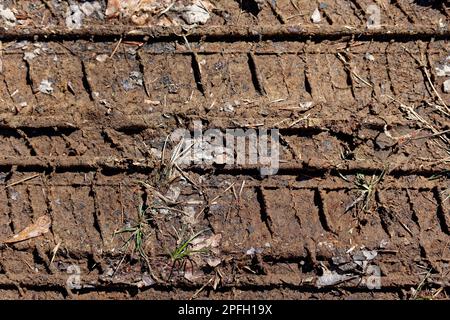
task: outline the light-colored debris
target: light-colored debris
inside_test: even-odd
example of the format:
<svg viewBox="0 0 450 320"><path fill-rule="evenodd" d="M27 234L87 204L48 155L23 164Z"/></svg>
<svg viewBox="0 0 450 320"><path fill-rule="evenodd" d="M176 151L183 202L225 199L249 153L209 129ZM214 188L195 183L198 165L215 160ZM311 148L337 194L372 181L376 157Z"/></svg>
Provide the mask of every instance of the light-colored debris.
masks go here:
<svg viewBox="0 0 450 320"><path fill-rule="evenodd" d="M300 105L299 111L303 111L302 112L310 110L314 105L314 102L310 101L306 102L300 102L299 107Z"/></svg>
<svg viewBox="0 0 450 320"><path fill-rule="evenodd" d="M104 63L109 57L109 55L107 54L101 54L97 56L96 59L99 62Z"/></svg>
<svg viewBox="0 0 450 320"><path fill-rule="evenodd" d="M385 239L382 239L380 242L379 247L380 249L384 249L389 245L389 241Z"/></svg>
<svg viewBox="0 0 450 320"><path fill-rule="evenodd" d="M150 287L155 284L155 282L151 277L147 275L143 275L141 281L137 282L136 284L138 288L145 288Z"/></svg>
<svg viewBox="0 0 450 320"><path fill-rule="evenodd" d="M86 2L81 5L80 8L84 15L89 17L95 13L97 13L101 19L102 18L105 17L104 16L101 10L102 8L99 2L97 1L93 1L95 2Z"/></svg>
<svg viewBox="0 0 450 320"><path fill-rule="evenodd" d="M201 0L198 0L193 4L185 7L181 16L186 23L191 25L194 24L204 24L209 20L210 16L210 14L207 8L203 5Z"/></svg>
<svg viewBox="0 0 450 320"><path fill-rule="evenodd" d="M311 16L311 21L316 24L320 23L322 19L321 14L318 8L316 8Z"/></svg>
<svg viewBox="0 0 450 320"><path fill-rule="evenodd" d="M350 280L350 279L354 278L354 276L345 274L343 275L340 274L335 271L323 270L323 274L319 277L318 278L316 282L316 286L319 288L336 285L343 282Z"/></svg>
<svg viewBox="0 0 450 320"><path fill-rule="evenodd" d="M213 249L219 247L222 238L222 234L214 234L210 236L209 237L205 236L195 238L191 243L192 247L192 251L200 251L206 249Z"/></svg>
<svg viewBox="0 0 450 320"><path fill-rule="evenodd" d="M70 5L66 13L66 18L65 23L66 21L66 26L70 29L78 29L82 27L83 13L78 5Z"/></svg>
<svg viewBox="0 0 450 320"><path fill-rule="evenodd" d="M450 79L446 79L448 80L444 81L443 86L443 91L446 93L450 93Z"/></svg>
<svg viewBox="0 0 450 320"><path fill-rule="evenodd" d="M143 86L143 74L137 71L133 71L129 73L129 78L122 81L123 88L127 91L133 90L136 86Z"/></svg>
<svg viewBox="0 0 450 320"><path fill-rule="evenodd" d="M184 278L188 280L189 281L194 282L200 278L205 274L199 271L201 270L194 269L190 264L186 269L184 273Z"/></svg>
<svg viewBox="0 0 450 320"><path fill-rule="evenodd" d="M10 192L10 196L11 200L16 201L19 199L20 195L17 191L13 190L11 191Z"/></svg>
<svg viewBox="0 0 450 320"><path fill-rule="evenodd" d="M234 157L233 149L219 144L219 145L211 141L211 142L206 139L203 139L199 141L195 139L185 139L183 145L182 152L182 156L176 160L176 164L181 165L193 163L197 163L201 162L213 164L225 164L229 159L233 159Z"/></svg>
<svg viewBox="0 0 450 320"><path fill-rule="evenodd" d="M371 260L375 259L375 258L377 255L378 254L377 251L373 250L369 251L370 250L363 250L361 251L366 260L370 261Z"/></svg>
<svg viewBox="0 0 450 320"><path fill-rule="evenodd" d="M149 152L151 155L158 159L160 159L162 155L162 152L159 150L155 148L151 148Z"/></svg>
<svg viewBox="0 0 450 320"><path fill-rule="evenodd" d="M17 20L14 13L11 9L7 8L3 8L5 7L2 5L0 5L0 16L6 26L15 26L17 21Z"/></svg>
<svg viewBox="0 0 450 320"><path fill-rule="evenodd" d="M180 187L171 185L167 191L165 195L165 197L173 202L174 202L177 200L181 193L181 189Z"/></svg>
<svg viewBox="0 0 450 320"><path fill-rule="evenodd" d="M447 56L445 60L441 63L437 64L435 68L436 72L436 75L440 77L449 76L450 76L450 56Z"/></svg>
<svg viewBox="0 0 450 320"><path fill-rule="evenodd" d="M9 184L6 187L5 185L5 189L10 188L14 186L30 180L35 178L41 175L39 174L34 174L34 175L24 178Z"/></svg>
<svg viewBox="0 0 450 320"><path fill-rule="evenodd" d="M374 62L372 61L375 61L375 58L371 53L367 52L364 57L365 57L366 60Z"/></svg>
<svg viewBox="0 0 450 320"><path fill-rule="evenodd" d="M197 252L207 250L215 254L219 254L220 252L219 247L222 240L222 234L218 233L219 234L214 234L208 237L209 236L198 237L191 241L192 249L191 247L192 252Z"/></svg>
<svg viewBox="0 0 450 320"><path fill-rule="evenodd" d="M210 18L210 13L215 6L208 0L109 0L105 14L109 18L115 17L120 18L130 18L133 23L137 25L154 24L167 26L184 24L190 25L205 24Z"/></svg>
<svg viewBox="0 0 450 320"><path fill-rule="evenodd" d="M81 5L73 4L68 7L66 14L66 26L70 29L80 29L83 25L83 19L92 15L95 13L101 18L105 17L101 11L101 4L97 1L93 2L86 2Z"/></svg>
<svg viewBox="0 0 450 320"><path fill-rule="evenodd" d="M216 267L221 264L222 260L219 258L207 258L207 260L206 260L209 266L214 268L215 267Z"/></svg>
<svg viewBox="0 0 450 320"><path fill-rule="evenodd" d="M155 14L160 10L169 5L170 5L171 0L108 0L108 2L105 14L109 18L121 16L125 17L130 16L137 12L149 12Z"/></svg>
<svg viewBox="0 0 450 320"><path fill-rule="evenodd" d="M45 79L43 80L42 80L40 84L38 89L41 93L48 94L52 94L54 90L52 86L52 84L49 80Z"/></svg>
<svg viewBox="0 0 450 320"><path fill-rule="evenodd" d="M251 255L260 254L264 251L263 250L262 248L256 248L252 247L246 251L246 255Z"/></svg>
<svg viewBox="0 0 450 320"><path fill-rule="evenodd" d="M355 250L356 246L353 246L343 254L340 254L332 257L332 261L333 265L337 267L342 272L352 273L356 270L365 271L369 265L371 261L377 257L378 253L376 250L369 250L363 249L359 250Z"/></svg>
<svg viewBox="0 0 450 320"><path fill-rule="evenodd" d="M52 252L52 257L50 261L50 264L52 264L60 247L62 243L62 241L59 241L53 249Z"/></svg>
<svg viewBox="0 0 450 320"><path fill-rule="evenodd" d="M26 61L30 61L32 60L40 54L41 54L41 49L39 48L37 48L30 52L25 52L24 55L23 59Z"/></svg>
<svg viewBox="0 0 450 320"><path fill-rule="evenodd" d="M230 103L229 102L225 104L223 108L220 109L223 110L225 112L229 113L233 113L235 110L234 106Z"/></svg>
<svg viewBox="0 0 450 320"><path fill-rule="evenodd" d="M35 223L31 224L20 232L4 242L5 243L15 243L23 241L40 236L48 232L50 228L51 224L51 220L49 216L42 216L37 219Z"/></svg>
<svg viewBox="0 0 450 320"><path fill-rule="evenodd" d="M198 220L196 216L196 212L197 212L194 206L186 206L182 209L185 214L183 218L184 223L188 224L186 225L191 225L193 226L197 224L198 224Z"/></svg>

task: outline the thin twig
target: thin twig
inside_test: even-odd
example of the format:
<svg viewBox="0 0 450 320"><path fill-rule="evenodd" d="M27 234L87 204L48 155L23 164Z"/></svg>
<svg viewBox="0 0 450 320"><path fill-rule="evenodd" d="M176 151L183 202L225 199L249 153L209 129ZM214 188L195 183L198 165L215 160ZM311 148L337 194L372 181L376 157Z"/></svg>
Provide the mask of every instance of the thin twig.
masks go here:
<svg viewBox="0 0 450 320"><path fill-rule="evenodd" d="M10 188L11 187L22 183L35 178L41 175L42 174L35 174L35 175L25 178L10 184L4 187L4 189Z"/></svg>
<svg viewBox="0 0 450 320"><path fill-rule="evenodd" d="M111 54L109 58L112 59L115 54L117 51L122 41L122 36L117 43Z"/></svg>
<svg viewBox="0 0 450 320"><path fill-rule="evenodd" d="M208 286L214 278L213 276L212 278L199 289L198 289L190 299L191 300L195 299L198 295L199 294L207 287L205 286Z"/></svg>

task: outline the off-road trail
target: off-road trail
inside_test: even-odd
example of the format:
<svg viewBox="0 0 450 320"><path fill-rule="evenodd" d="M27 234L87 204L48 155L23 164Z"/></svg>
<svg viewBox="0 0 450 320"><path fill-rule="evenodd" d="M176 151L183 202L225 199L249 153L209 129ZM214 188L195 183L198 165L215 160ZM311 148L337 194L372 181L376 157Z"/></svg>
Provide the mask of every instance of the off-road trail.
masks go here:
<svg viewBox="0 0 450 320"><path fill-rule="evenodd" d="M7 299L369 299L447 298L450 291L450 32L448 2L400 0L283 0L273 1L235 0L129 1L106 1L4 0L0 7L0 298ZM279 152L273 174L263 175L261 163L201 161L209 141L203 140L199 149L194 139L178 142L170 138L177 128L193 135L200 124L203 135L208 129L277 134ZM198 161L187 163L185 154Z"/></svg>

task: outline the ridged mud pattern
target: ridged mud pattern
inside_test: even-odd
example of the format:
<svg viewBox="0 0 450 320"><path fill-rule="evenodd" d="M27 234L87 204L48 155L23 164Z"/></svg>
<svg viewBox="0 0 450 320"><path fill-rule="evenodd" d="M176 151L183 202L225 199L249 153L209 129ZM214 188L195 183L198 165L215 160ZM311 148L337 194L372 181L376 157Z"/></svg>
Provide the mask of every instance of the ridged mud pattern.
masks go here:
<svg viewBox="0 0 450 320"><path fill-rule="evenodd" d="M449 113L450 93L444 91L444 77L435 69L449 57L448 9L444 0L426 6L415 1L381 1L382 28L366 29L367 7L379 1L327 0L320 25L312 25L310 17L317 4L310 1L277 1L277 6L266 4L257 15L240 8L239 1L219 0L207 23L187 31L181 27L137 26L127 19L84 18L82 29L69 30L65 23L67 1L4 1L6 7L14 6L28 17L18 26L0 29L0 240L6 240L46 214L52 219L51 228L45 235L19 243L0 246L0 297L6 299L268 299L406 299L416 297L446 299L450 291L449 274L450 252ZM259 165L194 163L180 167L182 178L167 182L160 152L168 156L175 148L166 139L177 128L194 132L194 121L201 121L203 129L278 129L280 133L279 171L273 176L261 176ZM182 265L173 263L168 253L180 245L179 233L206 230L204 236L222 235L214 256L221 262L200 265L195 257ZM158 211L146 224L144 249L148 264L137 254L123 248L127 237L116 232L139 221L139 205ZM370 288L367 266L378 267L381 287ZM322 284L327 273L351 276L328 286ZM159 193L165 199L164 208L152 208ZM51 92L42 92L45 81L51 83ZM107 3L99 1L103 12ZM74 288L72 280L81 279Z"/></svg>

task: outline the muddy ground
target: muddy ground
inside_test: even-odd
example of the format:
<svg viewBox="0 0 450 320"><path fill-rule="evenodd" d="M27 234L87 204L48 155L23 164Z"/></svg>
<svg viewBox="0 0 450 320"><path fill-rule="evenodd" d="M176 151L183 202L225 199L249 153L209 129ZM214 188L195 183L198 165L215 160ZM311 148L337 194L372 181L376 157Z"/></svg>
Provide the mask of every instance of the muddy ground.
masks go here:
<svg viewBox="0 0 450 320"><path fill-rule="evenodd" d="M189 1L162 1L161 8L128 12L111 6L121 1L3 1L0 10L0 299L442 299L447 299L450 292L450 108L450 85L449 14L447 1L328 0L322 1L205 1L200 22L182 15ZM201 122L203 129L278 129L280 134L279 169L275 175L263 176L259 164L181 163L179 145L167 138L179 127L193 132L195 120ZM44 215L51 221L42 233L25 232L25 240L16 242L12 236L33 225ZM367 28L369 5L377 5L381 15L380 28ZM317 7L321 21L311 21Z"/></svg>

